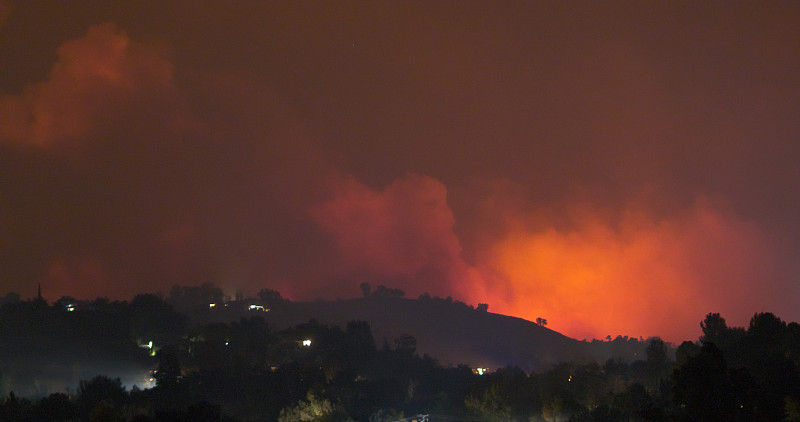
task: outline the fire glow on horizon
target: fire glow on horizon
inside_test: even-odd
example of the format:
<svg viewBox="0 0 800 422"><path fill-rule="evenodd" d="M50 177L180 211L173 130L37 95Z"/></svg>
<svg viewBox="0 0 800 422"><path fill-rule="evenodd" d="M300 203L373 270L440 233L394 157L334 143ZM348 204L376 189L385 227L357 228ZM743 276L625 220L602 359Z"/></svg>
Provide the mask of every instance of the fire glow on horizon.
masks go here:
<svg viewBox="0 0 800 422"><path fill-rule="evenodd" d="M171 286L213 282L227 290L255 292L267 286L296 301L356 296L361 282L401 289L411 298L426 292L531 320L547 318L549 328L577 338L657 335L674 342L697 339L704 314L718 311L735 325L744 325L754 312L770 311L787 320L800 319L796 305L800 222L797 110L800 86L800 51L796 27L800 5L775 3L729 8L725 5L643 2L620 13L616 5L500 2L490 8L468 2L455 14L450 4L347 3L311 9L289 3L208 4L107 2L102 9L82 4L0 3L0 177L0 291L34 292L40 282L51 301L61 296L127 298L142 292L168 292Z"/></svg>
<svg viewBox="0 0 800 422"><path fill-rule="evenodd" d="M401 280L412 294L439 288L431 293L444 296L451 292L471 303L490 303L490 310L531 320L544 316L552 323L548 327L578 339L604 338L608 335L660 336L671 341L693 339L709 306L731 312L757 298L759 293L749 282L774 270L767 237L753 224L736 218L707 198L698 198L692 206L670 219L656 219L641 208L628 207L613 226L598 211L584 204L565 211L574 220L567 230L549 226L525 229L544 219L503 210L508 230L478 253L474 264L464 261L461 244L453 229L456 222L446 200L446 188L439 182L426 176L410 175L377 192L349 179L345 184L349 188L313 212L318 220L336 239L341 257L337 271L349 276L365 275L365 280L386 278ZM447 282L443 287L426 276Z"/></svg>

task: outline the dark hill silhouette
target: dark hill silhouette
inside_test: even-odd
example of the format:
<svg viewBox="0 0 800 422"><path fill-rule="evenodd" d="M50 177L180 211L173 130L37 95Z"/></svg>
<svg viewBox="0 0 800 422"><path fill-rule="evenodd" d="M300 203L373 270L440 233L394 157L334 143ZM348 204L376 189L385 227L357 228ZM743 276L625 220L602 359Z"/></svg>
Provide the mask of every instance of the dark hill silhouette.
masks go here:
<svg viewBox="0 0 800 422"><path fill-rule="evenodd" d="M612 356L611 343L578 341L527 320L474 309L466 304L438 298L421 298L416 300L400 298L368 297L348 300L305 302L284 302L273 307L269 313L258 313L279 330L290 327L315 319L322 323L345 326L348 321L361 320L369 322L378 345L385 341L392 345L395 338L407 334L413 336L417 342L417 353L430 355L444 364L464 364L474 367L497 368L515 364L526 370L544 370L556 363L567 361L581 362L592 361L603 361ZM247 311L232 312L229 307L225 319L248 315ZM619 356L626 360L635 359L632 352L629 356Z"/></svg>

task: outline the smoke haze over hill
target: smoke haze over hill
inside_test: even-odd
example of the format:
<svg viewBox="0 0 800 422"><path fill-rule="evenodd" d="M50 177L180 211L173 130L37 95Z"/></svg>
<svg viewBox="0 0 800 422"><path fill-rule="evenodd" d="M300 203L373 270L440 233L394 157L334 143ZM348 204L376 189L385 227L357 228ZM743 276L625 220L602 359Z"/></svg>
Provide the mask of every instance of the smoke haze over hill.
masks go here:
<svg viewBox="0 0 800 422"><path fill-rule="evenodd" d="M424 293L490 305L495 311L529 319L545 316L553 329L578 338L660 335L673 342L696 337L697 323L708 311L720 311L738 326L763 308L797 320L800 166L796 166L800 85L800 39L796 30L800 7L793 3L674 4L648 1L631 4L478 2L347 4L45 1L0 3L0 289L31 297L39 282L52 300L64 296L129 298L139 291L167 291L171 285L216 282L230 293L270 286L295 299L354 297L363 281L400 287L411 297Z"/></svg>

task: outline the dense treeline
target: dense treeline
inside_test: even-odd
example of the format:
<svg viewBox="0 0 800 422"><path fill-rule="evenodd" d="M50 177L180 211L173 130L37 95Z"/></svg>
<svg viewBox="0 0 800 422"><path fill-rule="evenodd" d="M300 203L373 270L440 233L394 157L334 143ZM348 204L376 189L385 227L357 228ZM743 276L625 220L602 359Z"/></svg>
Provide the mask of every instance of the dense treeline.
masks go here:
<svg viewBox="0 0 800 422"><path fill-rule="evenodd" d="M701 324L703 334L698 342L683 342L672 361L667 345L657 338L649 339L643 358L629 363L618 359L585 364L564 362L542 372L528 373L517 367L504 367L479 376L471 367L440 365L433 357L417 355L415 338L407 335L378 345L366 321L353 321L342 327L312 321L284 330L274 330L256 309L234 322L213 322L209 316L226 300L214 286L174 288L168 297L141 294L129 302L111 302L100 299L85 303L66 297L50 305L40 299L24 301L8 294L0 307L1 374L0 421L393 421L420 414L429 415L427 420L551 421L800 421L800 324L787 324L771 313L756 313L747 328L729 327L719 314L709 314ZM38 399L22 398L7 389L19 382L13 365L27 359L55 362L102 359L130 363L154 383L126 389L121 379L104 374L83 378L76 390L48 394ZM261 304L277 304L283 300L277 292L265 289L259 296Z"/></svg>

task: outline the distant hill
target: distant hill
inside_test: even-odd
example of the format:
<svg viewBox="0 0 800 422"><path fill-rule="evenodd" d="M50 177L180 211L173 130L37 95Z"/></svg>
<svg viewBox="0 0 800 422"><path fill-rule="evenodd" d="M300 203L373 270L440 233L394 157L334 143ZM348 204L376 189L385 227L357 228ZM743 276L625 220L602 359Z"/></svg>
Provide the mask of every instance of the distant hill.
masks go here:
<svg viewBox="0 0 800 422"><path fill-rule="evenodd" d="M364 298L330 301L302 302L283 302L266 313L258 313L278 329L291 327L315 319L323 323L345 326L348 321L361 320L369 322L378 347L385 341L393 346L394 339L405 334L416 337L418 354L427 354L445 364L464 364L474 367L488 367L494 369L514 364L526 370L544 370L556 363L570 361L577 362L604 361L613 355L629 361L641 356L644 345L637 341L596 342L578 341L527 320L474 309L463 303L437 298L406 299L402 298L368 297ZM227 318L245 316L248 312L225 312Z"/></svg>

